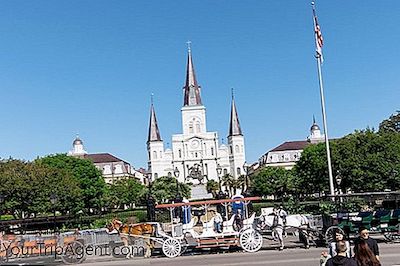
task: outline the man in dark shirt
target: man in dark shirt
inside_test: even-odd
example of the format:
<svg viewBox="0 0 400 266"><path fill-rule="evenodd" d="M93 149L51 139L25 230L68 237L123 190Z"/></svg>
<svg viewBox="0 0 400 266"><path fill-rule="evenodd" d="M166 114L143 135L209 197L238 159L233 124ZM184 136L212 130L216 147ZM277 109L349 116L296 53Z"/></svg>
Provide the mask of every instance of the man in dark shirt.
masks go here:
<svg viewBox="0 0 400 266"><path fill-rule="evenodd" d="M356 261L352 258L350 258L346 257L347 246L345 242L346 241L341 240L336 243L336 247L337 255L327 260L326 264L324 265L329 266L355 266L357 265Z"/></svg>
<svg viewBox="0 0 400 266"><path fill-rule="evenodd" d="M371 250L374 254L376 257L378 261L379 259L379 248L376 240L370 237L369 236L369 232L367 228L362 226L361 226L358 231L359 233L359 238L357 238L354 242L355 246L354 249L354 253L356 254L358 250L358 247L360 240L364 240L368 245Z"/></svg>

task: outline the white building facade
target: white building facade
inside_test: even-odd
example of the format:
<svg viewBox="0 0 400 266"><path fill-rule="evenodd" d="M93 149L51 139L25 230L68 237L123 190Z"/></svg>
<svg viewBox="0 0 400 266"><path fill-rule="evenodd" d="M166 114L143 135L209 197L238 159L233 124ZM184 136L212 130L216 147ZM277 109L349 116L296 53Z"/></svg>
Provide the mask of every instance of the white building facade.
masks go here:
<svg viewBox="0 0 400 266"><path fill-rule="evenodd" d="M143 184L145 181L145 173L144 169L135 170L131 165L131 164L111 154L107 153L99 153L89 154L84 148L83 141L77 136L73 142L73 146L72 150L68 152L68 155L71 156L89 160L92 161L96 168L102 172L102 175L106 183L112 184L118 180L128 178L134 178Z"/></svg>
<svg viewBox="0 0 400 266"><path fill-rule="evenodd" d="M172 148L164 149L164 142L161 137L157 122L154 106L151 103L149 130L147 145L148 157L148 172L151 173L152 180L162 176L174 176L174 172L179 172L178 180L181 182L191 182L197 184L192 179L194 173L198 176L203 176L203 184L212 179L218 181L217 166L222 169L220 177L229 174L236 178L244 173L243 168L245 161L245 148L244 137L242 133L236 108L234 99L232 96L231 114L229 127L228 144L220 144L218 133L207 130L206 109L201 100L201 87L197 84L191 51L189 48L188 54L186 74L186 82L183 88L184 92L184 102L181 109L182 129L182 133L172 135Z"/></svg>
<svg viewBox="0 0 400 266"><path fill-rule="evenodd" d="M280 145L269 151L260 158L258 162L257 167L264 167L268 166L275 167L282 167L286 169L291 169L299 161L304 148L311 144L315 144L317 143L324 142L324 134L322 134L319 127L316 123L313 117L313 123L310 129L310 134L307 138L307 140L291 141L284 142Z"/></svg>

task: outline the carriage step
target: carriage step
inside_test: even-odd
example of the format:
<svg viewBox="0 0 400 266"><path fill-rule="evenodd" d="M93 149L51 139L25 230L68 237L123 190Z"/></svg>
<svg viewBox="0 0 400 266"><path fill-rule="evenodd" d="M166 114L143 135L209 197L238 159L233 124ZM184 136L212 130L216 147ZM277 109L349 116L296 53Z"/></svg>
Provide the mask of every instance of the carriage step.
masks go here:
<svg viewBox="0 0 400 266"><path fill-rule="evenodd" d="M238 245L239 241L238 242L238 238L232 237L228 238L218 238L198 239L197 242L197 248L201 248L218 247L227 246Z"/></svg>
<svg viewBox="0 0 400 266"><path fill-rule="evenodd" d="M237 242L238 240L238 238L234 237L230 237L232 238L212 238L202 239L198 239L197 242L201 244L204 243L213 243L218 242L216 243L230 242L232 241Z"/></svg>
<svg viewBox="0 0 400 266"><path fill-rule="evenodd" d="M206 248L221 247L239 246L239 243L228 243L222 244L222 243L220 244L208 245L204 245L196 246L196 248Z"/></svg>

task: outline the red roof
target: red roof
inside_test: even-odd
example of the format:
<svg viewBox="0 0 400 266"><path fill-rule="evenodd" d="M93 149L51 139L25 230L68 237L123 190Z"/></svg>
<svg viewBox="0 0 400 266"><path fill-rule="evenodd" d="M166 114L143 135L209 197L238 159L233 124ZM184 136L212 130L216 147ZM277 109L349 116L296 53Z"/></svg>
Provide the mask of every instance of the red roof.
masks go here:
<svg viewBox="0 0 400 266"><path fill-rule="evenodd" d="M293 141L285 142L282 144L271 150L270 152L280 151L295 150L302 150L311 143L305 140L303 141Z"/></svg>
<svg viewBox="0 0 400 266"><path fill-rule="evenodd" d="M125 164L129 164L129 163L112 155L108 153L100 153L96 154L88 154L83 157L86 158L90 160L94 163L101 163L118 162L124 162Z"/></svg>

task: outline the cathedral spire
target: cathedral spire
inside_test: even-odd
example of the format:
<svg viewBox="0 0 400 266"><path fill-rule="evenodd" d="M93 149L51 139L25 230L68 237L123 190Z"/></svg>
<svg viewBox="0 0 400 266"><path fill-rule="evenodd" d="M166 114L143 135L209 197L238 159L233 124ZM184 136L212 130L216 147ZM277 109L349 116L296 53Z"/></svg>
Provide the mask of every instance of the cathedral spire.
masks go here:
<svg viewBox="0 0 400 266"><path fill-rule="evenodd" d="M159 130L155 112L153 102L153 95L152 93L151 100L150 119L149 125L148 142L155 141L161 141L161 138Z"/></svg>
<svg viewBox="0 0 400 266"><path fill-rule="evenodd" d="M202 105L202 103L200 95L200 87L197 82L193 63L191 51L190 41L187 42L188 46L188 57L186 75L186 82L184 88L184 106Z"/></svg>
<svg viewBox="0 0 400 266"><path fill-rule="evenodd" d="M232 88L232 101L231 112L230 121L229 136L241 135L241 136L243 135L242 132L240 125L238 116L235 104L233 90Z"/></svg>

